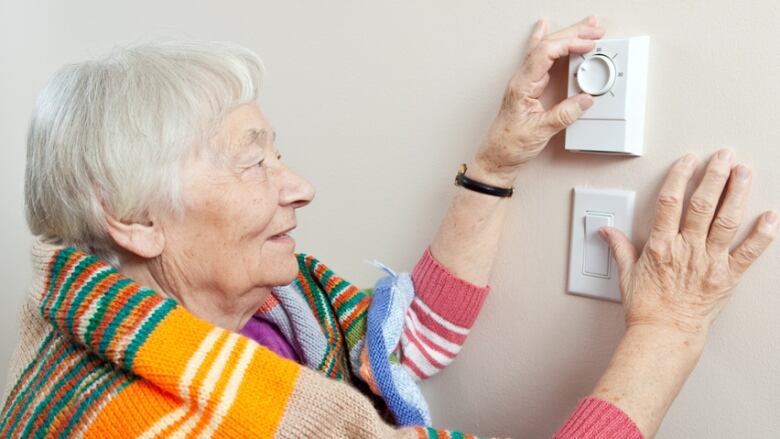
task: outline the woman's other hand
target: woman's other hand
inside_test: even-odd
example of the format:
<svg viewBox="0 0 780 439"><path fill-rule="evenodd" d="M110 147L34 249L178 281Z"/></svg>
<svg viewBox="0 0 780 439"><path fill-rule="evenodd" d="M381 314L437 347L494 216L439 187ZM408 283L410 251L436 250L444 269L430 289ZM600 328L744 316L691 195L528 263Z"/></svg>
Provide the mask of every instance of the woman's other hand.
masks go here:
<svg viewBox="0 0 780 439"><path fill-rule="evenodd" d="M605 227L602 232L609 242L618 265L627 329L606 370L592 392L592 396L612 403L628 414L646 438L653 438L663 418L701 356L710 325L725 304L742 275L767 247L777 233L779 221L774 211L763 212L747 237L731 250L731 245L740 226L751 182L751 170L744 165L733 166L732 152L722 149L712 157L700 184L690 199L681 225L686 189L697 167L695 155L686 155L676 162L668 174L657 199L655 221L648 240L641 254L619 230Z"/></svg>
<svg viewBox="0 0 780 439"><path fill-rule="evenodd" d="M678 160L670 170L657 198L655 222L643 251L639 253L621 231L613 228L604 228L602 233L610 244L618 266L627 327L649 325L704 336L743 274L768 246L778 231L778 217L775 211L766 211L758 218L748 236L731 250L732 243L741 223L751 184L751 170L743 164L733 165L732 152L724 148L711 158L701 182L690 199L681 226L681 217L686 188L696 169L696 156L687 155Z"/></svg>
<svg viewBox="0 0 780 439"><path fill-rule="evenodd" d="M554 33L547 33L547 25L543 19L538 21L527 44L525 59L510 80L505 92L500 110L474 160L482 175L488 174L492 183L510 187L516 176L520 165L536 157L544 148L552 136L572 124L593 102L593 97L583 93L566 99L549 109L545 109L539 100L549 81L549 72L555 60L573 53L587 53L595 47L595 41L604 36L604 29L600 27L596 18L591 16L571 26Z"/></svg>

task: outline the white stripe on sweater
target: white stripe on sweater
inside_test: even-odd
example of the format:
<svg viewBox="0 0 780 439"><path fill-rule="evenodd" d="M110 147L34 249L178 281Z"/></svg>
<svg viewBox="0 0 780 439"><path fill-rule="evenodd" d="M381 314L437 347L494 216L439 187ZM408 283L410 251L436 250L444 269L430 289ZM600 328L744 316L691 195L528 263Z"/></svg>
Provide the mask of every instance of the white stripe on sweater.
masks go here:
<svg viewBox="0 0 780 439"><path fill-rule="evenodd" d="M402 364L412 375L422 379L430 377L451 363L461 348L462 345L448 340L434 330L421 322L415 309L410 306L405 316L404 330L401 335ZM443 328L460 335L467 335L469 330L449 322L434 312L418 298L414 298L420 311L425 313ZM431 361L438 363L441 367L435 365ZM420 372L425 376L419 376Z"/></svg>
<svg viewBox="0 0 780 439"><path fill-rule="evenodd" d="M172 425L184 416L189 410L192 405L189 388L198 370L206 359L208 354L213 348L216 341L224 330L220 328L214 328L203 340L194 354L189 360L179 382L179 395L184 399L185 403L161 418L151 427L143 433L140 437L144 439L150 439L155 437L167 428Z"/></svg>
<svg viewBox="0 0 780 439"><path fill-rule="evenodd" d="M198 395L198 400L202 402L209 402L213 391L222 374L239 337L236 333L231 332L211 366L201 387L201 391ZM206 411L206 407L198 407L199 409L183 423L180 426L175 432L171 434L170 438L185 438L201 419Z"/></svg>
<svg viewBox="0 0 780 439"><path fill-rule="evenodd" d="M207 439L211 437L220 425L224 417L229 411L235 399L247 368L257 349L255 344L250 342L246 341L242 352L238 362L233 370L214 414L213 420L205 427L199 438Z"/></svg>
<svg viewBox="0 0 780 439"><path fill-rule="evenodd" d="M447 329L451 331L463 335L467 335L470 329L459 326L449 321L432 310L418 297L414 297L414 302L428 314L435 321Z"/></svg>
<svg viewBox="0 0 780 439"><path fill-rule="evenodd" d="M405 318L407 327L411 329L416 336L419 333L424 335L426 338L454 356L458 353L461 348L461 345L450 341L444 338L420 322L415 311L410 308L407 313Z"/></svg>
<svg viewBox="0 0 780 439"><path fill-rule="evenodd" d="M411 343L404 347L404 354L403 363L408 362L412 362L419 370L425 374L425 376L419 378L428 378L442 369L431 364L419 350L417 346ZM414 369L408 369L415 375Z"/></svg>
<svg viewBox="0 0 780 439"><path fill-rule="evenodd" d="M432 358L432 360L444 366L450 363L454 359L455 355L448 352L445 354L435 348L438 346L428 343L425 339L421 338L419 333L412 333L411 336L407 336L406 330L402 336L401 342L404 349L408 345L412 344Z"/></svg>

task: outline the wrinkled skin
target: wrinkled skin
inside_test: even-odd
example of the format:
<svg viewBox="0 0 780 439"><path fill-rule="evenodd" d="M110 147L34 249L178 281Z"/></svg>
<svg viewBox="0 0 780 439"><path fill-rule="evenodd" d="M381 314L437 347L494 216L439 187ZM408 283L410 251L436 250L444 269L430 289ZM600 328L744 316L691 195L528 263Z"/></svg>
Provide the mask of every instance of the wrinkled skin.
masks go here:
<svg viewBox="0 0 780 439"><path fill-rule="evenodd" d="M548 33L545 21L541 19L536 25L528 42L524 60L507 85L500 109L492 124L486 139L478 151L476 160L487 173L496 174L509 183L514 180L521 165L537 156L544 148L552 136L569 126L586 110L593 104L593 97L583 93L568 98L549 109L545 109L539 99L549 82L549 71L555 61L575 53L585 53L595 48L595 41L603 37L605 31L594 17L588 17L573 25L553 33Z"/></svg>
<svg viewBox="0 0 780 439"><path fill-rule="evenodd" d="M665 326L689 333L704 333L721 310L745 271L769 245L778 230L777 214L771 210L762 215L746 239L730 251L732 242L741 223L752 177L750 169L742 164L734 166L731 150L721 150L711 158L701 182L691 198L681 226L685 190L696 169L696 158L690 154L677 161L669 172L657 199L655 224L641 255L619 230L611 228L604 230L603 235L610 241L618 266L627 326L648 324ZM719 200L724 192L723 200L719 207Z"/></svg>

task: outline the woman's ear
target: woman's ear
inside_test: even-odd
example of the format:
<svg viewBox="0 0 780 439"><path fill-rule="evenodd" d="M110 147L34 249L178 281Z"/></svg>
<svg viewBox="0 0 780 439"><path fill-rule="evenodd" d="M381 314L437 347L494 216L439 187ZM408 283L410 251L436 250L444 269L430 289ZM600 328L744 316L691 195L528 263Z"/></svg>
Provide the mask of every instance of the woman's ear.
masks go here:
<svg viewBox="0 0 780 439"><path fill-rule="evenodd" d="M127 251L140 257L150 259L159 256L162 252L165 246L165 238L162 228L158 222L150 220L148 224L136 223L125 223L117 219L104 209L107 226L109 234L117 245Z"/></svg>

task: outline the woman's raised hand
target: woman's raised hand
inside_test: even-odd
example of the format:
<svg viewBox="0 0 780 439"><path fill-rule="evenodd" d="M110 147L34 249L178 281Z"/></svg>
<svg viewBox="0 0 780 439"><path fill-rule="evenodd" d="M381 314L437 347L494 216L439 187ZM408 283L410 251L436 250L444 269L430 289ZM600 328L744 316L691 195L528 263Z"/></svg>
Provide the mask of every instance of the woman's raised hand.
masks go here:
<svg viewBox="0 0 780 439"><path fill-rule="evenodd" d="M647 325L704 336L743 274L768 246L778 231L778 214L773 211L764 212L755 223L748 236L732 249L730 248L741 223L751 183L751 170L743 164L733 166L732 152L725 149L716 153L711 159L701 182L690 199L681 225L686 188L696 169L697 158L689 154L678 160L670 170L657 198L655 222L643 251L639 253L621 231L613 228L604 228L601 233L609 242L618 266L627 327Z"/></svg>
<svg viewBox="0 0 780 439"><path fill-rule="evenodd" d="M528 42L524 61L512 77L506 89L500 109L475 159L481 170L490 174L494 181L509 184L515 179L519 166L537 156L544 148L552 136L573 123L593 102L593 97L583 93L568 98L546 110L538 100L550 80L549 71L555 60L573 53L585 53L595 48L595 41L604 36L604 29L600 27L595 17L588 17L573 25L553 33L547 33L547 24L541 19L536 25Z"/></svg>

